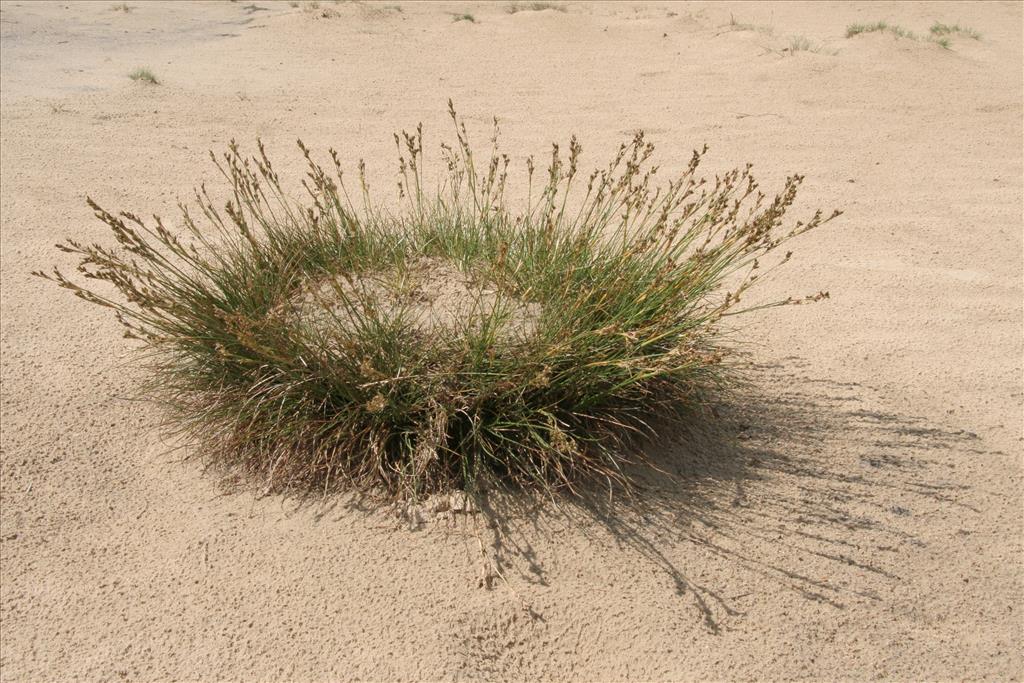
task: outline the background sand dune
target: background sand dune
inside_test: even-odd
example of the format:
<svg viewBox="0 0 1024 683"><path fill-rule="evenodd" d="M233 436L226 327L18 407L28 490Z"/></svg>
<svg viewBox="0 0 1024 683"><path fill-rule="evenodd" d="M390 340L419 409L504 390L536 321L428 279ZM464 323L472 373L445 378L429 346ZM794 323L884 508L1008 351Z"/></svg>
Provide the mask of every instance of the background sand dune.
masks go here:
<svg viewBox="0 0 1024 683"><path fill-rule="evenodd" d="M132 12L113 11L108 3L0 2L0 353L2 357L0 676L3 680L324 679L478 679L637 680L807 678L1017 679L1021 678L1022 230L1022 11L1020 3L567 4L566 11L504 12L504 5L322 3L322 8L243 2L135 3ZM167 454L155 436L153 407L125 400L137 383L116 321L27 273L68 260L51 247L61 237L107 240L106 229L84 205L86 192L106 207L173 216L175 201L214 176L206 150L263 137L284 175L299 180L298 136L316 151L335 146L351 166L363 156L379 189L394 183L392 130L424 122L430 152L447 132L446 98L453 98L482 146L492 114L502 118L505 148L516 160L580 133L586 167L598 164L633 130L647 130L664 170L682 169L693 147L709 143L708 173L751 160L769 188L794 171L808 174L799 207L846 210L831 226L798 238L795 260L756 294L763 299L830 289L831 301L773 310L741 323L756 369L751 404L736 442L667 439L658 452L675 476L650 480L646 496L610 511L598 502L511 514L504 528L476 530L464 517L407 530L386 515L343 498L326 509L224 491L217 480ZM925 35L934 20L972 26L983 38L953 37L951 49L881 33L844 38L846 24L884 20ZM482 548L506 579L478 589ZM126 78L135 67L149 66L163 84L151 87ZM791 36L804 36L818 51L790 52ZM454 13L472 12L478 23L452 21Z"/></svg>

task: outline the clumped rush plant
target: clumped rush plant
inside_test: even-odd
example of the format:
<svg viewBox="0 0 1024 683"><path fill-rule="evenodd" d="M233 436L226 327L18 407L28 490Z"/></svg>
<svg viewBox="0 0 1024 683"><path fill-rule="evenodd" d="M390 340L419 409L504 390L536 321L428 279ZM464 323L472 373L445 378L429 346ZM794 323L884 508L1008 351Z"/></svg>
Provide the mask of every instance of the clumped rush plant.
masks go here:
<svg viewBox="0 0 1024 683"><path fill-rule="evenodd" d="M180 227L87 203L112 231L116 247L68 240L57 247L79 259L78 277L36 272L88 302L112 310L127 337L138 341L150 378L142 392L168 407L168 426L197 445L195 452L213 463L239 469L264 482L268 490L332 490L352 486L405 500L457 488L474 494L500 484L572 491L587 479L629 484L625 466L644 457L629 445L659 416L697 413L735 377L727 317L827 297L827 293L748 306L747 293L761 275L791 258L786 242L837 217L816 212L807 222L786 220L804 176L791 175L774 198L761 193L748 165L707 181L696 174L706 149L696 151L681 174L657 186L652 146L640 132L597 171L581 172L581 145L573 137L566 154L555 144L544 172L527 159L522 203L505 198L511 159L499 151L497 120L487 161L478 162L465 128L449 102L456 144L441 146L445 169L435 191L426 189L422 128L395 137L399 158L399 205L378 203L370 192L362 161L353 186L332 149L327 169L299 142L308 164L304 203L292 198L263 148L246 157L233 141L222 157L211 154L231 193L222 205L201 186L192 207L182 204ZM416 279L426 266L473 284L456 314L424 326Z"/></svg>

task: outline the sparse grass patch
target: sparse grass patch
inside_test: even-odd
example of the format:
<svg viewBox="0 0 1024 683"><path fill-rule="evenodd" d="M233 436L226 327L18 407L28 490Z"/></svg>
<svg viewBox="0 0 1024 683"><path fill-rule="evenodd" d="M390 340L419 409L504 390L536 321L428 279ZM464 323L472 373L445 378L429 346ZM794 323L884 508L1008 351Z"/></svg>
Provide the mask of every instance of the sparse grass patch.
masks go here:
<svg viewBox="0 0 1024 683"><path fill-rule="evenodd" d="M856 23L848 25L846 31L846 38L851 38L860 34L884 31L888 28L888 23L881 21L869 24Z"/></svg>
<svg viewBox="0 0 1024 683"><path fill-rule="evenodd" d="M533 11L553 10L560 12L567 12L567 8L564 5L550 2L540 2L520 3L516 2L507 6L506 11L510 14L515 14L520 12Z"/></svg>
<svg viewBox="0 0 1024 683"><path fill-rule="evenodd" d="M982 34L971 27L963 26L957 24L949 25L939 22L935 22L929 29L931 35L935 36L962 35L975 40L981 40Z"/></svg>
<svg viewBox="0 0 1024 683"><path fill-rule="evenodd" d="M794 53L800 51L811 51L811 43L805 36L795 36L791 38L790 47L790 51Z"/></svg>
<svg viewBox="0 0 1024 683"><path fill-rule="evenodd" d="M129 78L135 81L159 86L160 82L151 70L146 67L139 67L129 73Z"/></svg>
<svg viewBox="0 0 1024 683"><path fill-rule="evenodd" d="M316 18L331 19L340 17L342 15L336 10L329 7L322 7L321 3L316 0L309 2L307 2L303 9L307 13Z"/></svg>
<svg viewBox="0 0 1024 683"><path fill-rule="evenodd" d="M527 160L524 203L512 205L505 195L510 159L498 150L497 123L489 157L478 163L464 124L450 107L456 141L441 148L448 179L437 192L425 189L422 129L394 136L399 154L399 205L383 205L369 193L362 161L353 185L332 149L327 170L299 143L308 164L305 204L292 199L261 144L256 155L246 158L235 143L215 161L231 196L225 205L200 188L194 208L183 207L181 229L88 204L112 231L116 247L67 240L58 248L78 258L79 282L58 271L34 273L115 314L128 338L138 340L152 379L143 391L169 408L170 426L197 443L200 456L263 480L268 491L292 488L325 491L347 485L408 499L457 487L472 493L501 484L573 489L579 481L628 482L624 467L638 455L622 445L650 431L652 416L697 414L738 376L730 346L730 316L803 300L745 303L758 278L790 260L786 242L835 218L818 212L804 222L785 220L804 177L791 175L774 199L761 193L748 165L706 181L696 175L706 147L671 182L654 187L653 147L640 132L593 174L581 171L581 147L573 137L566 157L556 144L544 173Z"/></svg>
<svg viewBox="0 0 1024 683"><path fill-rule="evenodd" d="M897 25L888 27L889 32L898 38L904 38L912 40L918 40L918 36L914 32Z"/></svg>
<svg viewBox="0 0 1024 683"><path fill-rule="evenodd" d="M913 32L898 25L891 25L882 20L869 24L852 24L847 27L846 37L850 38L864 33L881 32L887 32L898 38L921 42L931 42L945 49L951 49L951 42L948 35L961 32L976 39L980 39L980 34L968 28L963 28L958 25L954 26L949 26L937 23L931 27L928 35L922 38Z"/></svg>
<svg viewBox="0 0 1024 683"><path fill-rule="evenodd" d="M472 23L477 23L474 15L467 13L457 14L453 15L453 21L455 22L466 21Z"/></svg>
<svg viewBox="0 0 1024 683"><path fill-rule="evenodd" d="M352 4L360 8L361 12L365 15L373 17L385 17L394 14L404 12L400 6L392 4L386 5L379 5L372 3L353 2Z"/></svg>
<svg viewBox="0 0 1024 683"><path fill-rule="evenodd" d="M834 56L838 54L838 51L813 42L804 36L792 36L790 42L789 51L791 55L803 51Z"/></svg>
<svg viewBox="0 0 1024 683"><path fill-rule="evenodd" d="M852 24L847 27L846 32L846 37L851 38L857 35L876 32L888 32L896 37L917 40L916 34L898 25L891 25L884 21L877 21L877 22L865 24Z"/></svg>
<svg viewBox="0 0 1024 683"><path fill-rule="evenodd" d="M126 3L122 2L111 6L111 11L120 11L125 13L129 13L133 11L134 7L130 6Z"/></svg>
<svg viewBox="0 0 1024 683"><path fill-rule="evenodd" d="M729 26L730 30L739 31L748 31L757 32L766 35L772 35L774 32L774 28L769 25L754 24L741 22L736 19L731 13Z"/></svg>

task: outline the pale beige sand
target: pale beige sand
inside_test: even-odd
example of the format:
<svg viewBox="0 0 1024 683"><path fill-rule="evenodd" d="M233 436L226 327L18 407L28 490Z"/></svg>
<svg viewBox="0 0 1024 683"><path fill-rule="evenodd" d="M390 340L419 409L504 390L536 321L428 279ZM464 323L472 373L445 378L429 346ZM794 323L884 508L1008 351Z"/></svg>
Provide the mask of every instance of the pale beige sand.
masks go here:
<svg viewBox="0 0 1024 683"><path fill-rule="evenodd" d="M559 680L804 679L1017 679L1021 678L1022 151L1022 6L1018 3L620 5L571 3L567 10L506 14L501 6L403 4L404 11L322 3L339 15L329 19L266 0L165 5L135 0L133 13L112 12L109 3L2 3L1 285L2 289L2 558L0 675L5 681L128 680L554 679ZM394 182L392 129L424 121L434 151L452 96L482 145L492 113L504 120L505 144L517 159L579 132L589 168L636 128L648 130L666 170L683 167L693 146L710 143L709 171L752 160L768 184L795 170L808 174L801 209L842 207L847 214L826 229L800 237L794 261L758 294L762 298L830 289L831 301L774 310L742 323L757 369L755 417L734 447L663 445L667 457L690 458L681 478L653 481L643 500L604 518L576 509L512 517L508 529L474 531L466 516L397 531L392 517L342 500L327 511L249 494L223 494L216 479L164 452L154 433L152 407L127 400L138 380L124 364L130 347L111 318L27 273L50 264L73 265L51 247L60 238L108 239L83 202L86 192L108 207L173 216L175 198L214 176L205 151L262 136L285 172L301 167L294 139L368 160L379 188ZM983 39L954 38L952 50L878 34L844 39L846 24L880 19L924 33L934 20L973 26ZM506 579L477 587L482 547ZM125 74L146 64L164 83L157 88L131 82ZM797 34L838 53L783 52ZM730 13L739 22L772 26L772 32L728 30ZM455 11L474 13L479 23L452 22Z"/></svg>

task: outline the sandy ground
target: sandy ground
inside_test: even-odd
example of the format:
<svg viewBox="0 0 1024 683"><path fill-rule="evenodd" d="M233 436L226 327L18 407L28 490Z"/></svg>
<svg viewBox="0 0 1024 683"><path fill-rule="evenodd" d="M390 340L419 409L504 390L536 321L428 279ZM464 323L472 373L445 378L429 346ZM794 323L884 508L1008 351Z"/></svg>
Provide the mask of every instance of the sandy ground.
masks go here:
<svg viewBox="0 0 1024 683"><path fill-rule="evenodd" d="M264 1L163 4L135 1L127 14L109 3L2 2L0 185L2 408L0 675L4 681L218 679L375 680L1018 679L1022 676L1022 6L1018 3L586 5L509 15L500 4L322 5L331 15ZM352 163L365 156L378 188L394 182L392 130L423 121L435 151L451 96L483 145L490 115L502 117L505 147L517 160L579 132L587 166L600 164L621 139L642 127L656 144L663 169L681 170L695 145L709 143L709 172L751 161L770 185L794 170L808 174L800 209L843 207L843 218L798 240L795 260L760 291L761 298L831 290L829 302L773 310L742 323L756 369L748 422L734 443L662 442L665 462L686 463L614 510L575 504L518 512L497 530L460 516L408 530L383 513L344 499L319 508L234 492L165 451L152 429L154 408L127 399L138 381L125 363L130 346L110 317L28 274L36 268L73 263L51 247L59 238L108 239L83 202L87 193L107 206L169 216L197 182L214 179L206 150L262 136L283 170L299 170L296 136L318 151L333 145ZM972 26L983 38L954 37L951 48L878 34L844 38L846 24L882 19L925 35L934 20ZM163 85L146 87L125 77L137 66L151 67ZM502 573L489 587L477 587L484 556ZM789 53L794 34L824 50ZM478 23L452 21L454 12L471 12Z"/></svg>

